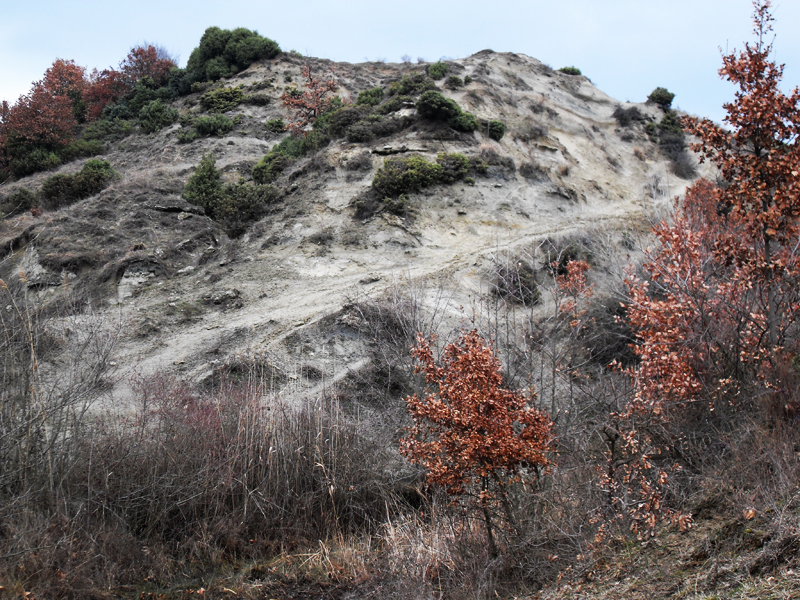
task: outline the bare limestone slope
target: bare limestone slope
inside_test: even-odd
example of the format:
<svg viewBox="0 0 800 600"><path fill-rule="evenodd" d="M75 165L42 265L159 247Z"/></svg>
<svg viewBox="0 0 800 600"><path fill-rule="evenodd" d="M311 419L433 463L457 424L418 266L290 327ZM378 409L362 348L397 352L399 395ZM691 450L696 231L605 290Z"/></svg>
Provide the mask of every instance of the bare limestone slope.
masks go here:
<svg viewBox="0 0 800 600"><path fill-rule="evenodd" d="M281 138L263 127L268 118L292 119L278 99L289 82L302 88L301 67L308 62L316 72L332 70L340 84L339 96L353 99L362 90L391 83L421 68L410 64L337 64L285 54L275 61L261 62L224 83L270 98L266 104L240 104L228 114L242 120L228 136L178 144L178 124L151 135L136 134L109 145L105 156L122 178L99 195L58 211L4 222L0 235L5 254L0 277L10 277L23 268L40 294L56 296L64 279L100 301L98 309L124 325L117 362L129 371L174 370L193 380L206 380L216 367L244 352L264 355L290 381L305 367L332 379L364 365L364 336L342 334L358 330L341 307L362 296L378 297L404 281L446 278L451 284L450 317L455 327L469 317L470 307L484 292L499 250L527 247L540 240L601 228L616 242L624 230L642 230L643 217L658 203L681 193L689 181L676 177L641 123L622 129L612 115L618 102L597 89L587 78L560 73L525 55L485 51L448 63L451 73L474 80L456 91L439 84L441 91L480 119L502 119L508 132L497 142L478 131L469 134L430 125L419 119L412 104L393 117L415 119L411 127L361 144L339 139L312 156L296 161L276 183L283 195L269 215L233 241L217 225L180 196L184 184L204 153L212 151L227 180L249 179L252 166ZM444 151L488 158L489 170L472 184L436 185L409 197L410 211L401 217L384 210L364 219L356 218L355 201L369 194L372 178L386 156L420 155L431 161ZM201 114L197 93L177 101L181 114ZM49 173L2 186L7 194L20 187L36 188ZM660 108L640 103L638 109L653 122L661 118ZM75 172L81 163L71 163L60 171Z"/></svg>

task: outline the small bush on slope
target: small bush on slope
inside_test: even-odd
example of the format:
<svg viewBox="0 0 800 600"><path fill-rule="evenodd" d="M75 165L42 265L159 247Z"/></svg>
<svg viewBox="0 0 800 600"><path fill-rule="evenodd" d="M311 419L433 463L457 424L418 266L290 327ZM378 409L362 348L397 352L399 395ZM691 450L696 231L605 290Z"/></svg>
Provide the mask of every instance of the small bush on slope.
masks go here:
<svg viewBox="0 0 800 600"><path fill-rule="evenodd" d="M98 193L108 186L116 174L107 161L95 159L90 159L76 175L58 174L46 179L41 188L41 194L44 200L44 207L50 209L57 209Z"/></svg>
<svg viewBox="0 0 800 600"><path fill-rule="evenodd" d="M440 61L435 63L428 65L427 69L428 75L432 78L430 79L438 80L443 78L449 70L447 64Z"/></svg>
<svg viewBox="0 0 800 600"><path fill-rule="evenodd" d="M23 213L37 206L37 200L35 194L24 187L14 193L7 196L0 201L0 219L12 217Z"/></svg>
<svg viewBox="0 0 800 600"><path fill-rule="evenodd" d="M139 114L140 128L145 133L154 133L160 130L164 127L173 123L178 119L178 111L165 105L160 98L147 103L140 111Z"/></svg>
<svg viewBox="0 0 800 600"><path fill-rule="evenodd" d="M205 154L197 169L187 182L184 189L183 196L187 201L203 208L207 215L219 223L231 237L237 237L244 233L248 227L263 217L269 205L273 204L279 197L279 191L272 186L243 184L223 185L220 171L216 168L215 157L211 154Z"/></svg>
<svg viewBox="0 0 800 600"><path fill-rule="evenodd" d="M238 105L245 100L245 95L241 87L229 88L222 87L205 93L201 96L200 102L204 109L214 112L221 113L227 112Z"/></svg>
<svg viewBox="0 0 800 600"><path fill-rule="evenodd" d="M439 183L450 184L460 180L464 180L473 164L466 156L455 153L440 153L437 157L436 162L429 162L419 155L414 155L386 159L373 178L372 187L381 198L395 198L408 193L418 191L425 187Z"/></svg>

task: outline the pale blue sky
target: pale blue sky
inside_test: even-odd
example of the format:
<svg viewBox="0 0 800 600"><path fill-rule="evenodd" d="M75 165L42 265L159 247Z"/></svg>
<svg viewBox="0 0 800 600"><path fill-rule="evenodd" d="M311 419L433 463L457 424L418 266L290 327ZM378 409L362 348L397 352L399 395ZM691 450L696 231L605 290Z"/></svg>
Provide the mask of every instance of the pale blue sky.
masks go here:
<svg viewBox="0 0 800 600"><path fill-rule="evenodd" d="M719 120L723 115L721 104L732 99L732 87L719 80L720 48L741 48L751 38L751 0L621 0L433 1L403 0L395 2L356 0L340 2L309 0L302 2L237 0L180 2L171 0L28 0L0 0L0 98L13 102L57 58L72 59L87 68L116 66L132 46L145 41L162 45L179 57L182 67L208 25L226 28L245 26L277 41L286 50L347 62L382 59L397 63L403 55L430 60L464 57L486 48L528 54L556 68L577 65L599 88L619 100L643 101L652 89L661 85L676 93L675 103L685 111ZM800 84L800 0L775 0L776 60L786 63L784 91Z"/></svg>

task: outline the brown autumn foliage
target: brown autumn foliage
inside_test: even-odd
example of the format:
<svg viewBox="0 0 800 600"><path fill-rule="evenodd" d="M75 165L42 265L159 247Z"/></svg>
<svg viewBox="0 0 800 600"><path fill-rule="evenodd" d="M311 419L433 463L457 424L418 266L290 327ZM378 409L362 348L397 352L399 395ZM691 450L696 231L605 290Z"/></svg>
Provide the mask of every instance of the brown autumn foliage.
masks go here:
<svg viewBox="0 0 800 600"><path fill-rule="evenodd" d="M120 64L120 72L127 86L131 88L139 80L145 77L151 77L157 86L162 86L167 83L171 69L177 66L174 61L153 45L140 46L133 47L126 57Z"/></svg>
<svg viewBox="0 0 800 600"><path fill-rule="evenodd" d="M87 106L87 121L94 121L99 119L105 106L120 99L130 88L122 72L112 69L105 69L101 71L94 69L91 74L83 96Z"/></svg>
<svg viewBox="0 0 800 600"><path fill-rule="evenodd" d="M655 230L662 247L644 264L652 282L646 283L632 278L630 288L634 301L630 316L639 333L639 401L661 404L668 400L690 402L703 398L713 399L739 392L746 383L758 380L765 389L774 392L780 389L779 365L798 350L797 314L800 309L798 240L800 233L800 150L795 142L800 132L800 90L786 97L779 88L783 67L769 60L773 48L763 40L771 30L770 1L760 0L755 3L754 21L757 44L723 57L721 75L739 86L735 101L725 105L730 132L707 120L686 119L686 129L701 139L693 148L717 166L724 185L715 186L701 179L690 189L672 224L661 223Z"/></svg>
<svg viewBox="0 0 800 600"><path fill-rule="evenodd" d="M535 397L532 390L528 396L503 388L500 363L489 344L473 330L445 347L441 366L436 363L430 345L420 333L412 355L423 365L416 370L425 372L426 382L435 386L437 391L428 393L422 398L415 394L405 399L414 423L401 443L401 453L426 469L428 482L445 488L450 495L458 498L469 496L477 499L486 523L490 554L497 556L489 508L496 502L500 503L510 522L514 521L507 498L506 486L524 477L537 476L551 464L547 456L552 440L552 421L531 404Z"/></svg>
<svg viewBox="0 0 800 600"><path fill-rule="evenodd" d="M282 106L287 107L294 114L294 121L288 124L288 127L294 135L304 135L304 128L312 123L328 109L333 98L329 96L338 88L338 84L332 76L325 80L320 76L314 76L309 65L305 65L302 70L302 75L306 83L305 91L296 93L286 92L281 96Z"/></svg>
<svg viewBox="0 0 800 600"><path fill-rule="evenodd" d="M682 428L721 411L759 410L760 402L773 412L792 409L794 382L786 366L797 353L800 337L796 323L800 306L800 225L800 153L796 141L800 132L800 91L785 95L779 89L783 67L770 60L773 45L764 41L771 31L770 0L754 1L754 44L724 56L720 75L738 86L734 101L725 105L727 130L706 119L686 118L683 126L700 140L692 148L718 167L721 186L700 179L688 190L673 219L653 228L660 247L648 253L644 264L645 278L631 276L628 281L631 304L627 312L638 339L635 351L641 362L632 372L636 394L625 410L617 416L616 449L609 452L609 469L603 480L617 511L633 521L634 530L652 530L660 515L669 514L686 526L687 519L663 507L663 491L670 471L678 467L669 463Z"/></svg>
<svg viewBox="0 0 800 600"><path fill-rule="evenodd" d="M35 145L47 147L58 147L66 144L73 139L78 120L83 118L84 111L81 102L84 85L84 69L73 62L57 59L46 72L43 79L34 83L30 92L20 97L14 105L4 107L0 129L0 144L9 155L15 147Z"/></svg>
<svg viewBox="0 0 800 600"><path fill-rule="evenodd" d="M168 83L170 70L176 66L174 61L157 48L151 45L134 47L120 64L119 70L112 69L94 70L87 76L86 69L70 60L56 59L51 67L47 69L42 80L35 82L28 94L22 95L12 106L4 101L0 105L0 170L6 169L13 158L23 156L32 149L57 150L73 141L79 123L95 121L101 117L104 108L109 104L117 101L134 88L137 81L145 77L152 78L158 87Z"/></svg>

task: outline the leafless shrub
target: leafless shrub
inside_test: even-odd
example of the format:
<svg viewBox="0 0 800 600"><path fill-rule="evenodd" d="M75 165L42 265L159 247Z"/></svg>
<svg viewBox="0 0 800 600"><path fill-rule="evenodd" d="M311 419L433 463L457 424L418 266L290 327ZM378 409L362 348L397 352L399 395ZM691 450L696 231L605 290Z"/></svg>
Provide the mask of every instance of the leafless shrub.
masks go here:
<svg viewBox="0 0 800 600"><path fill-rule="evenodd" d="M520 257L513 260L504 260L495 264L495 270L494 283L489 285L491 292L499 297L511 302L531 306L541 302L541 293L538 286L536 269L531 262L524 257Z"/></svg>
<svg viewBox="0 0 800 600"><path fill-rule="evenodd" d="M419 281L397 282L380 298L352 298L345 308L359 324L359 328L372 341L369 366L359 374L354 373L352 383L363 392L362 398L383 406L397 405L400 398L417 390L419 382L414 376L414 362L410 354L410 348L415 345L417 334L421 333L428 338L434 334L445 340L451 332L447 330L445 324L448 313L453 310L452 301L453 291L442 281L428 287L431 280Z"/></svg>
<svg viewBox="0 0 800 600"><path fill-rule="evenodd" d="M538 140L547 137L548 133L547 127L541 123L527 117L520 126L514 129L512 134L514 139L526 143L530 143Z"/></svg>
<svg viewBox="0 0 800 600"><path fill-rule="evenodd" d="M480 148L480 159L488 165L493 166L498 166L512 173L516 172L516 166L512 157L502 155L494 148L496 147L484 143Z"/></svg>
<svg viewBox="0 0 800 600"><path fill-rule="evenodd" d="M0 279L0 334L0 360L2 364L0 372L0 499L7 503L11 498L25 497L51 509L62 491L64 473L73 468L75 459L75 445L82 430L84 416L106 386L117 329L104 322L90 312L79 313L66 301L61 312L53 313L34 293L23 274L20 282L7 284Z"/></svg>
<svg viewBox="0 0 800 600"><path fill-rule="evenodd" d="M17 496L0 511L0 566L0 581L24 565L35 565L40 551L32 543L46 543L51 550L41 555L54 562L52 568L29 571L24 588L41 593L59 582L58 570L73 564L84 581L79 583L70 573L71 590L91 582L81 565L60 558L76 552L90 551L89 568L101 570L108 586L143 581L149 571L166 575L177 562L213 567L233 557L265 558L282 549L308 545L310 541L371 532L402 505L403 467L392 452L369 432L365 422L346 417L330 393L316 399L263 393L257 387L223 385L208 394L164 374L134 380L135 402L130 412L97 413L70 446L70 463L53 462L53 475L58 481L59 502L46 512L31 496ZM52 448L52 458L63 458L64 445ZM116 557L113 569L102 563Z"/></svg>
<svg viewBox="0 0 800 600"><path fill-rule="evenodd" d="M359 171L372 169L373 165L373 161L370 152L363 152L347 159L343 164L343 168L348 171Z"/></svg>
<svg viewBox="0 0 800 600"><path fill-rule="evenodd" d="M531 181L547 181L549 178L549 173L546 168L531 160L520 165L519 170L520 175Z"/></svg>

